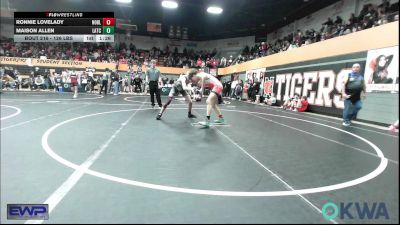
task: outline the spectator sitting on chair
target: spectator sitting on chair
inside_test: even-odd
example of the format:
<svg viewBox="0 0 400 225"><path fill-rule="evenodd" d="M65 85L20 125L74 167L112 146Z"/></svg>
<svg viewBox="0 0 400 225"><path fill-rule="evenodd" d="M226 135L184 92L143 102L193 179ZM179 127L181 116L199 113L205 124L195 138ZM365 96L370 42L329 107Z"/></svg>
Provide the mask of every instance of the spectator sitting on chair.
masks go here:
<svg viewBox="0 0 400 225"><path fill-rule="evenodd" d="M294 107L293 111L303 112L307 110L308 106L307 96L306 98L306 96L302 96L300 101L298 101L296 106Z"/></svg>

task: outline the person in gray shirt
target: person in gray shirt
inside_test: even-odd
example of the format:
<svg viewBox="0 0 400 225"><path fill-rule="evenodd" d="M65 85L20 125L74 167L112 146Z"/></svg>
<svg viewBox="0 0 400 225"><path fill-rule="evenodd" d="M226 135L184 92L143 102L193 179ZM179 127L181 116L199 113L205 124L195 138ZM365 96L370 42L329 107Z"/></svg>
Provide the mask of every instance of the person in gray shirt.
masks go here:
<svg viewBox="0 0 400 225"><path fill-rule="evenodd" d="M156 96L157 102L161 110L162 106L159 88L158 87L158 82L161 74L159 70L155 67L156 63L156 60L151 60L150 64L150 68L147 69L146 74L146 82L149 84L151 101L152 107L156 106L155 105L154 100L154 93Z"/></svg>

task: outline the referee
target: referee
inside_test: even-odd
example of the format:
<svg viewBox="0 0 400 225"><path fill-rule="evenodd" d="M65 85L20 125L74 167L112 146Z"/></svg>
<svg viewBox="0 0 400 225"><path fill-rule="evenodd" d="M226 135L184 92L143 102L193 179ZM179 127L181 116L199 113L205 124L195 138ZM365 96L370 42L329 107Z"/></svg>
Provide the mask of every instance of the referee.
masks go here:
<svg viewBox="0 0 400 225"><path fill-rule="evenodd" d="M159 69L155 68L156 60L152 59L150 63L150 68L147 69L146 74L146 82L150 83L149 84L151 100L152 107L156 106L155 105L154 100L154 93L156 94L157 102L160 108L162 107L162 106L159 89L158 86L158 81L160 76L160 72Z"/></svg>

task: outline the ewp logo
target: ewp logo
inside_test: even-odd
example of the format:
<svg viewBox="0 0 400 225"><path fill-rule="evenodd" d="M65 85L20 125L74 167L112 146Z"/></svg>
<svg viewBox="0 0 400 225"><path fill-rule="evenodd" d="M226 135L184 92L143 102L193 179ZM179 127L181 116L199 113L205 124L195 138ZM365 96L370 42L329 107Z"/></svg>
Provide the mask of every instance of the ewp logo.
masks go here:
<svg viewBox="0 0 400 225"><path fill-rule="evenodd" d="M48 215L48 204L7 204L7 219L10 220L48 220L49 216Z"/></svg>
<svg viewBox="0 0 400 225"><path fill-rule="evenodd" d="M359 219L389 219L389 215L386 208L385 203L379 202L380 203L375 202L371 205L365 202L364 203L354 202L345 203L341 202L340 205L340 209L334 202L328 202L323 205L322 210L322 214L325 219L329 220L334 219L339 215L339 219L354 219L354 216L358 216Z"/></svg>

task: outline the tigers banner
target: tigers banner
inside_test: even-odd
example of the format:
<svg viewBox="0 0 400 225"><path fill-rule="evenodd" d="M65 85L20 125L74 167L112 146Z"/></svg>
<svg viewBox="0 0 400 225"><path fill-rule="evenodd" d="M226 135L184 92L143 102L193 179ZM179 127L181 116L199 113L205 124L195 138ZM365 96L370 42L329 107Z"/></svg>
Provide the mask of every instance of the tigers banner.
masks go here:
<svg viewBox="0 0 400 225"><path fill-rule="evenodd" d="M309 103L309 107L312 111L329 114L340 115L344 106L344 103L341 96L343 78L349 74L354 63L359 63L363 69L365 65L365 59L366 53L359 54L341 58L337 57L321 60L314 60L299 64L286 65L282 67L267 68L264 79L264 94L267 95L274 93L279 104L298 93L301 96L306 96Z"/></svg>

